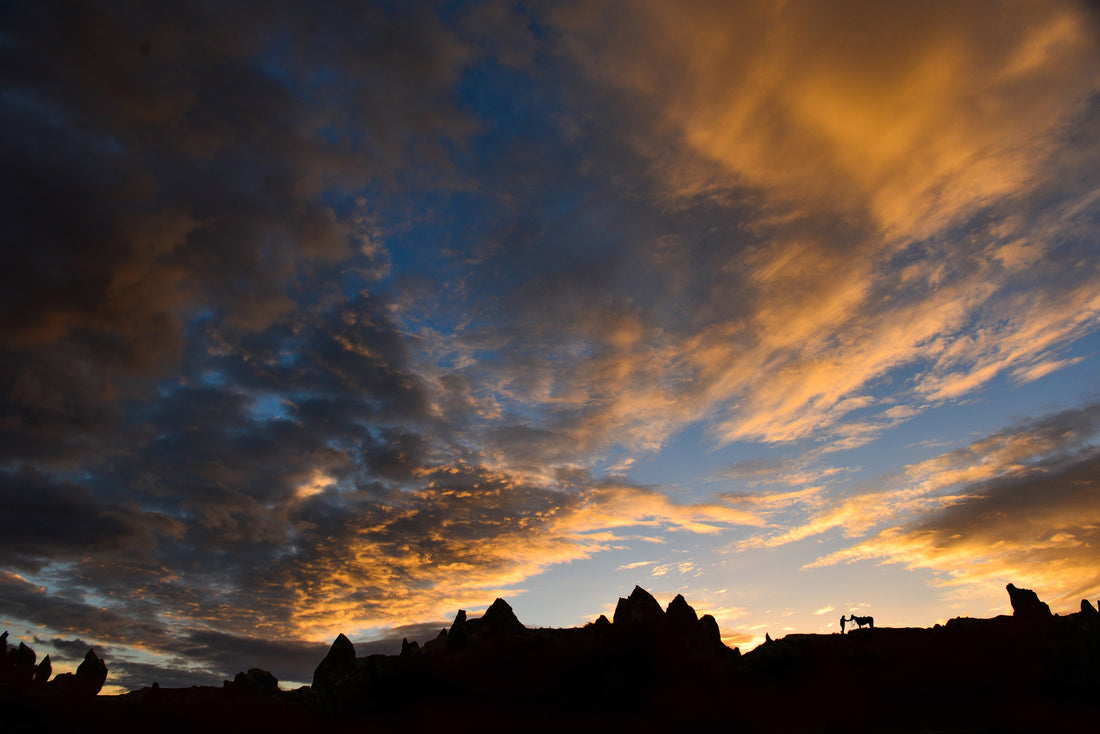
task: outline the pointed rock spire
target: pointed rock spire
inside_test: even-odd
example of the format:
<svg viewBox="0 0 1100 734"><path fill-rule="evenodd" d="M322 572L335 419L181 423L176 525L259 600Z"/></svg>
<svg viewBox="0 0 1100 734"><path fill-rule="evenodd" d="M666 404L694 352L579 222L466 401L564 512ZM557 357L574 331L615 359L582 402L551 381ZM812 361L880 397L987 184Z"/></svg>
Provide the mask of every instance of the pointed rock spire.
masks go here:
<svg viewBox="0 0 1100 734"><path fill-rule="evenodd" d="M94 649L89 649L84 659L77 669L75 674L78 692L82 695L93 696L97 695L100 691L107 678L108 669L104 661L95 654Z"/></svg>
<svg viewBox="0 0 1100 734"><path fill-rule="evenodd" d="M354 672L356 667L356 658L354 646L346 636L341 632L334 641L328 653L315 670L311 687L315 690L329 690L341 680Z"/></svg>
<svg viewBox="0 0 1100 734"><path fill-rule="evenodd" d="M519 621L510 605L503 598L497 598L480 619L478 631L490 631L496 633L504 633L509 632L516 633L526 631L526 627Z"/></svg>
<svg viewBox="0 0 1100 734"><path fill-rule="evenodd" d="M636 586L628 598L619 598L613 617L612 624L625 626L658 624L665 614L659 604L653 596L639 586Z"/></svg>
<svg viewBox="0 0 1100 734"><path fill-rule="evenodd" d="M1048 605L1040 600L1034 590L1015 587L1011 582L1005 587L1009 595L1014 617L1027 620L1040 620L1052 617L1052 615Z"/></svg>
<svg viewBox="0 0 1100 734"><path fill-rule="evenodd" d="M33 679L35 684L43 685L47 682L52 672L52 666L50 656L47 654L35 669Z"/></svg>
<svg viewBox="0 0 1100 734"><path fill-rule="evenodd" d="M36 660L36 653L28 646L24 642L20 642L19 646L11 654L10 659L10 663L15 679L22 682L28 682L32 680L34 672Z"/></svg>
<svg viewBox="0 0 1100 734"><path fill-rule="evenodd" d="M460 649L466 646L469 635L469 630L467 622L467 615L465 610L460 609L457 614L447 635L448 645L451 649Z"/></svg>
<svg viewBox="0 0 1100 734"><path fill-rule="evenodd" d="M677 625L690 626L695 627L698 623L698 617L694 609L688 604L683 596L678 594L669 604L665 613L668 620L671 624Z"/></svg>

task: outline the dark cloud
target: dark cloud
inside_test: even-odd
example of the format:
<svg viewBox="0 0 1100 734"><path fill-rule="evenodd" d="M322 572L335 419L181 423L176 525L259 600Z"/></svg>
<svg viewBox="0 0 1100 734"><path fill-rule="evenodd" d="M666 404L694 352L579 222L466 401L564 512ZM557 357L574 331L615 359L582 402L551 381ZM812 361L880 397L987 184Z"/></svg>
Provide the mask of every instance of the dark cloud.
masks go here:
<svg viewBox="0 0 1100 734"><path fill-rule="evenodd" d="M35 636L35 644L47 644L64 654L67 658L78 659L83 657L93 646L79 638L68 640L58 638L54 638L50 640L41 640ZM104 655L110 654L110 650L105 648L100 647L97 654Z"/></svg>
<svg viewBox="0 0 1100 734"><path fill-rule="evenodd" d="M203 667L196 668L183 659L174 660L164 664L135 662L131 660L117 660L106 658L109 669L108 684L130 691L148 687L156 683L163 687L220 686L224 680L233 679L217 671Z"/></svg>
<svg viewBox="0 0 1100 734"><path fill-rule="evenodd" d="M0 533L4 539L0 561L11 566L37 568L48 562L66 562L94 556L102 561L127 556L148 556L156 544L158 535L177 535L182 529L181 525L170 517L108 502L87 487L72 481L56 481L37 471L0 472Z"/></svg>
<svg viewBox="0 0 1100 734"><path fill-rule="evenodd" d="M223 621L248 602L252 587L272 590L261 605L285 621L294 597L276 590L267 568L331 511L324 501L306 502L303 487L338 485L353 493L410 477L432 451L420 431L430 412L428 393L410 366L407 348L378 281L389 262L370 222L394 191L454 181L449 151L477 129L452 92L476 52L426 4L245 4L230 8L91 2L7 4L3 12L0 149L7 165L0 205L8 244L0 255L0 482L5 566L35 572L36 582L5 576L4 617L29 620L103 641L120 639L168 651L175 632L158 620L163 610ZM189 649L209 671L231 668L228 658ZM278 652L256 654L277 664Z"/></svg>
<svg viewBox="0 0 1100 734"><path fill-rule="evenodd" d="M133 379L162 376L187 349L189 318L210 313L228 338L263 330L296 308L298 298L321 299L325 289L298 290L298 285L343 261L349 274L371 271L379 252L362 227L365 200L348 194L403 172L443 165L443 141L459 139L472 129L447 93L471 52L425 8L390 10L371 4L332 5L322 11L295 4L239 6L231 13L201 6L150 6L140 3L9 3L4 12L2 142L6 171L2 201L7 243L0 266L4 299L0 317L0 374L0 423L7 457L39 462L78 461L96 454L100 434L121 419L116 400L136 389Z"/></svg>
<svg viewBox="0 0 1100 734"><path fill-rule="evenodd" d="M185 634L177 646L168 650L181 658L198 660L227 677L251 667L260 667L273 673L281 680L289 680L309 682L312 678L313 671L328 651L328 645L295 640L261 640L209 630L201 630Z"/></svg>
<svg viewBox="0 0 1100 734"><path fill-rule="evenodd" d="M171 641L171 633L156 619L155 610L148 604L143 604L140 599L130 598L124 608L120 609L99 606L88 602L78 593L52 593L44 586L34 584L12 572L0 571L0 612L4 619L29 620L48 629L61 630L94 640L95 644L112 643L135 645L161 646Z"/></svg>

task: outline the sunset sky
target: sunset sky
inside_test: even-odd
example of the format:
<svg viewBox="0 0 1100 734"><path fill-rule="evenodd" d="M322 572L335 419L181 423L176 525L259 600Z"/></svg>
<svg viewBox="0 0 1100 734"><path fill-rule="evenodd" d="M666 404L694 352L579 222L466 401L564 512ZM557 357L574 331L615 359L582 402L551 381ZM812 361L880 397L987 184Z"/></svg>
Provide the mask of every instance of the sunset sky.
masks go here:
<svg viewBox="0 0 1100 734"><path fill-rule="evenodd" d="M110 666L109 690L212 683L256 665L291 685L306 683L336 633L351 636L360 652L397 653L402 637L427 641L463 607L473 616L503 596L527 626L575 626L595 619L639 583L665 604L677 593L717 619L727 643L747 651L769 634L836 632L841 613L873 614L879 626L929 626L952 617L1007 613L1006 582L1033 589L1059 613L1100 597L1100 19L1086 2L673 1L454 2L8 2L0 11L0 210L0 626L70 671L93 644Z"/></svg>

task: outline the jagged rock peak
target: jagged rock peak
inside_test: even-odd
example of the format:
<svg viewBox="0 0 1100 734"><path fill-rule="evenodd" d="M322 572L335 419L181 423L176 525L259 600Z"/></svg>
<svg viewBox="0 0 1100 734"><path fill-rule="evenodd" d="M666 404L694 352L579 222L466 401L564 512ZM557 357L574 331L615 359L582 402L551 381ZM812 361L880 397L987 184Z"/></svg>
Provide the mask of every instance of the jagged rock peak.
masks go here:
<svg viewBox="0 0 1100 734"><path fill-rule="evenodd" d="M278 680L271 672L258 668L252 668L245 672L240 672L234 677L233 688L242 692L257 695L272 695L278 693Z"/></svg>
<svg viewBox="0 0 1100 734"><path fill-rule="evenodd" d="M1025 619L1042 619L1051 617L1052 615L1048 605L1040 600L1034 590L1015 587L1011 582L1005 587L1009 595L1014 617Z"/></svg>
<svg viewBox="0 0 1100 734"><path fill-rule="evenodd" d="M1087 616L1092 617L1100 616L1100 612L1097 608L1092 606L1091 602L1087 599L1081 599L1081 607L1080 611Z"/></svg>
<svg viewBox="0 0 1100 734"><path fill-rule="evenodd" d="M481 625L497 631L523 631L527 628L519 621L510 605L503 598L497 598L480 619Z"/></svg>
<svg viewBox="0 0 1100 734"><path fill-rule="evenodd" d="M459 609L452 624L451 629L452 633L457 627L465 627L467 620L467 612L463 609Z"/></svg>
<svg viewBox="0 0 1100 734"><path fill-rule="evenodd" d="M47 654L35 669L33 679L35 684L44 684L48 681L52 671L52 663L49 655Z"/></svg>
<svg viewBox="0 0 1100 734"><path fill-rule="evenodd" d="M33 670L36 660L36 653L31 648L21 641L18 647L13 653L13 666L21 672L29 672Z"/></svg>
<svg viewBox="0 0 1100 734"><path fill-rule="evenodd" d="M682 595L678 594L669 604L665 613L670 622L697 624L699 620L695 611L686 601Z"/></svg>
<svg viewBox="0 0 1100 734"><path fill-rule="evenodd" d="M659 604L653 596L639 586L636 586L628 598L619 598L612 620L614 625L650 624L658 622L665 616Z"/></svg>
<svg viewBox="0 0 1100 734"><path fill-rule="evenodd" d="M457 614L448 632L447 638L449 647L453 649L459 649L465 646L468 640L469 634L469 630L467 622L467 615L465 610L460 609Z"/></svg>
<svg viewBox="0 0 1100 734"><path fill-rule="evenodd" d="M342 679L354 672L356 667L356 658L354 646L348 638L341 633L334 641L329 651L314 672L312 687L316 690L328 690Z"/></svg>
<svg viewBox="0 0 1100 734"><path fill-rule="evenodd" d="M704 641L707 645L718 647L724 646L721 637L721 632L718 624L715 618L709 614L705 614L699 621L699 626L701 630Z"/></svg>
<svg viewBox="0 0 1100 734"><path fill-rule="evenodd" d="M61 673L48 683L50 689L64 696L76 698L93 697L99 693L107 678L108 669L104 661L95 654L94 649L89 649L84 659L74 673Z"/></svg>
<svg viewBox="0 0 1100 734"><path fill-rule="evenodd" d="M90 649L76 671L76 677L81 691L92 696L97 695L105 682L108 674L108 669L104 661L95 654L94 649Z"/></svg>

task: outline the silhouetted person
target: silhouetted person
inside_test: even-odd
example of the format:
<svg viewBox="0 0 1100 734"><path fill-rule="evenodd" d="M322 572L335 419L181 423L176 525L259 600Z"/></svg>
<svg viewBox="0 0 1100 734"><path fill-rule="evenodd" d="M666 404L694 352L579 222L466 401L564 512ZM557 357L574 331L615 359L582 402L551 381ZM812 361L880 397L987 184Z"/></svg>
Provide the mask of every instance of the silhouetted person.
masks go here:
<svg viewBox="0 0 1100 734"><path fill-rule="evenodd" d="M844 635L845 629L845 625L847 621L845 616L843 614L840 620L840 633Z"/></svg>

